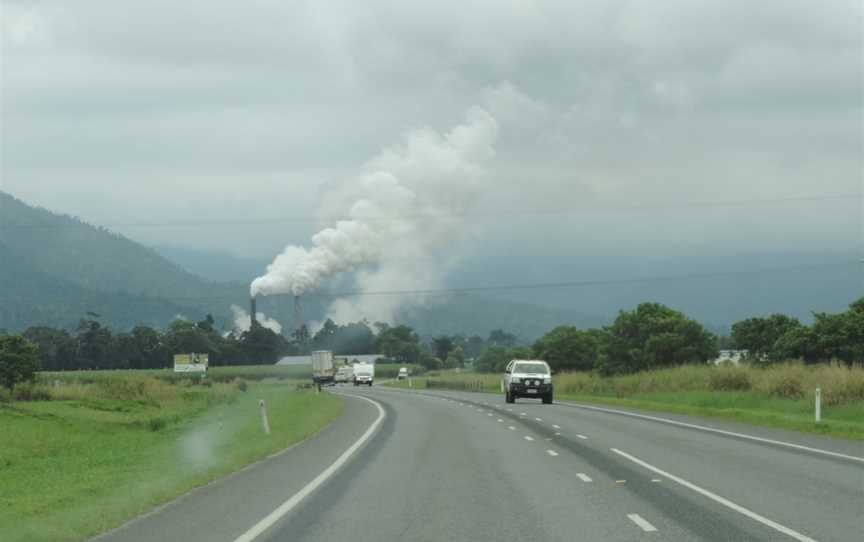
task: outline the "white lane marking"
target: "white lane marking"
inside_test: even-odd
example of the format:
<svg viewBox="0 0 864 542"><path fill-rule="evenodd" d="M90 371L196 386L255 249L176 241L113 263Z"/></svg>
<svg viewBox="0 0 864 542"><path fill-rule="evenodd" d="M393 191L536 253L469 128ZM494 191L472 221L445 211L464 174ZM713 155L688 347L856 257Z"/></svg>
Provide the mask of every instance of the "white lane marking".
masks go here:
<svg viewBox="0 0 864 542"><path fill-rule="evenodd" d="M556 451L552 450L547 450L547 453L551 456L555 457L559 455Z"/></svg>
<svg viewBox="0 0 864 542"><path fill-rule="evenodd" d="M561 434L560 432L556 432L554 433L556 436L560 436Z"/></svg>
<svg viewBox="0 0 864 542"><path fill-rule="evenodd" d="M513 430L515 430L515 426L508 426L508 429Z"/></svg>
<svg viewBox="0 0 864 542"><path fill-rule="evenodd" d="M583 440L588 438L589 437L579 434L576 435L576 436L581 439L583 439Z"/></svg>
<svg viewBox="0 0 864 542"><path fill-rule="evenodd" d="M623 415L665 423L678 426L691 428L760 442L783 446L815 453L857 461L864 462L864 457L860 457L796 444L787 442L770 439L694 424L653 416L612 409L565 402L558 403L573 407Z"/></svg>
<svg viewBox="0 0 864 542"><path fill-rule="evenodd" d="M613 452L643 467L667 478L739 513L791 537L801 542L816 542L815 540L769 519L712 492L695 485L683 479L668 473L633 456L614 448L610 448Z"/></svg>
<svg viewBox="0 0 864 542"><path fill-rule="evenodd" d="M513 409L511 408L507 408L508 411L513 412Z"/></svg>
<svg viewBox="0 0 864 542"><path fill-rule="evenodd" d="M627 514L627 517L632 521L644 531L649 532L653 532L658 530L654 526L637 514Z"/></svg>
<svg viewBox="0 0 864 542"><path fill-rule="evenodd" d="M520 415L521 416L525 416L526 414L525 412L521 412Z"/></svg>
<svg viewBox="0 0 864 542"><path fill-rule="evenodd" d="M539 422L542 422L542 419L540 418L535 417L535 420Z"/></svg>
<svg viewBox="0 0 864 542"><path fill-rule="evenodd" d="M534 441L533 437L529 436L526 436L523 438L527 441Z"/></svg>
<svg viewBox="0 0 864 542"><path fill-rule="evenodd" d="M497 422L503 422L503 420L499 418L498 420L497 418Z"/></svg>
<svg viewBox="0 0 864 542"><path fill-rule="evenodd" d="M371 403L378 409L378 416L362 436L340 455L334 462L300 490L248 530L237 538L233 542L251 542L292 510L304 499L318 488L329 478L365 443L369 440L386 416L384 409L378 402L363 396L343 394L352 397L362 399Z"/></svg>
<svg viewBox="0 0 864 542"><path fill-rule="evenodd" d="M491 416L490 417L494 415L491 413L487 413L487 416Z"/></svg>
<svg viewBox="0 0 864 542"><path fill-rule="evenodd" d="M661 479L659 479L653 478L655 479L651 479L652 484L653 483L657 483L661 482Z"/></svg>
<svg viewBox="0 0 864 542"><path fill-rule="evenodd" d="M560 426L555 424L554 424L551 426L555 429L560 429Z"/></svg>
<svg viewBox="0 0 864 542"><path fill-rule="evenodd" d="M589 483L587 482L592 482L592 479L590 477L583 473L576 473L577 477L584 482Z"/></svg>

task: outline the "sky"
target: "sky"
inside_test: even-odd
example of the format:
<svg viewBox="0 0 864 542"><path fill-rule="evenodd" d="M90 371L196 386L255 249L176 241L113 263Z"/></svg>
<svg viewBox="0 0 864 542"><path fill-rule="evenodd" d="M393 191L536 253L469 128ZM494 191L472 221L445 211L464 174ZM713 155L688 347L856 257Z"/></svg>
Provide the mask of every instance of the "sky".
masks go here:
<svg viewBox="0 0 864 542"><path fill-rule="evenodd" d="M417 130L442 135L463 123L467 113L479 107L498 123L492 155L482 160L482 187L459 211L459 234L452 237L445 283L483 280L483 271L506 265L508 272L483 282L585 279L636 272L667 273L746 267L753 255L776 254L782 264L857 260L862 257L864 17L860 1L727 0L449 1L424 2L153 0L147 2L4 0L0 15L2 115L0 187L25 201L104 225L149 245L196 248L270 260L287 245L310 246L312 234L335 223L325 202L369 171L389 149L404 147Z"/></svg>

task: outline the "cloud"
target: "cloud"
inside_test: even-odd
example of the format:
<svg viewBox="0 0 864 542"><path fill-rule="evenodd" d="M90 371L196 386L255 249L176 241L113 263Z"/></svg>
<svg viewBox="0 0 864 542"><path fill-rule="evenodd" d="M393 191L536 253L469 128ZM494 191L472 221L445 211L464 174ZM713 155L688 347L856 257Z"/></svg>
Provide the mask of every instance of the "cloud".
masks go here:
<svg viewBox="0 0 864 542"><path fill-rule="evenodd" d="M494 158L485 164L492 186L476 202L484 217L467 221L473 235L489 236L490 243L478 243L477 259L511 227L519 242L540 246L610 237L618 230L600 222L556 222L507 215L506 210L699 200L756 198L859 191L862 143L862 6L855 0L797 1L594 0L585 2L449 1L403 4L382 1L317 3L203 0L123 4L110 0L64 3L5 1L0 27L3 50L3 188L28 201L108 225L148 244L179 243L259 257L305 241L349 207L327 194L345 179L357 179L367 160L411 126L428 126L431 132L446 132L448 121L478 102L501 124ZM792 212L767 219L756 231L787 233L762 239L727 228L721 233L728 247L769 242L848 244L858 238L858 212L845 207L820 221L804 223ZM684 225L675 235L696 244L704 233L684 222L692 217L676 211L661 217L643 217L631 237L645 240L675 217ZM129 223L177 223L179 218L213 224L206 227L132 227ZM755 215L752 208L729 208L728 224ZM277 226L235 225L257 219L287 219ZM614 224L627 224L630 218L619 213ZM387 164L410 170L415 164ZM550 249L550 262L561 254Z"/></svg>

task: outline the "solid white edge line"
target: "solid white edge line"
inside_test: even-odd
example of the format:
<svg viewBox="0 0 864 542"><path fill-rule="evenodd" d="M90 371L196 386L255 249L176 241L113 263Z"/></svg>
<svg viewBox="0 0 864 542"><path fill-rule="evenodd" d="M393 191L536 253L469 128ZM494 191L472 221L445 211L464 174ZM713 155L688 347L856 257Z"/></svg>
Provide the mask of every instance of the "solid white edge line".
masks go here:
<svg viewBox="0 0 864 542"><path fill-rule="evenodd" d="M592 482L592 480L590 477L583 473L576 473L577 477L582 481L587 483L588 482Z"/></svg>
<svg viewBox="0 0 864 542"><path fill-rule="evenodd" d="M650 523L637 514L627 514L627 517L637 525L644 531L649 532L657 531L657 529Z"/></svg>
<svg viewBox="0 0 864 542"><path fill-rule="evenodd" d="M739 513L791 537L801 542L817 542L809 537L762 516L725 498L711 492L683 479L666 472L631 455L615 448L611 448L611 451L641 466L667 478Z"/></svg>
<svg viewBox="0 0 864 542"><path fill-rule="evenodd" d="M766 443L773 444L825 455L847 459L860 462L864 462L864 458L802 445L739 433L665 418L600 407L591 406L568 402L560 402L559 404L586 409L629 416L644 419L721 434Z"/></svg>
<svg viewBox="0 0 864 542"><path fill-rule="evenodd" d="M384 409L378 402L365 397L348 394L343 394L352 397L362 399L371 403L377 408L379 413L377 418L369 427L364 434L347 449L328 467L296 493L243 534L236 538L233 542L250 542L267 530L299 504L305 498L312 493L337 471L364 443L369 440L386 416Z"/></svg>
<svg viewBox="0 0 864 542"><path fill-rule="evenodd" d="M554 457L559 455L556 451L552 450L547 450L547 452L549 455Z"/></svg>

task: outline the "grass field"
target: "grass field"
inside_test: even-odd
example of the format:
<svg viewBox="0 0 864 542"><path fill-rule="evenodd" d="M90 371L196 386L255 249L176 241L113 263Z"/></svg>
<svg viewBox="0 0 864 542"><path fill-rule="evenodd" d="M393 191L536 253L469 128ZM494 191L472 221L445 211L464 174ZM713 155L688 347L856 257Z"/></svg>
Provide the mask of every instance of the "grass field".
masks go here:
<svg viewBox="0 0 864 542"><path fill-rule="evenodd" d="M80 540L115 526L197 486L202 485L313 434L342 412L342 401L336 396L297 389L294 381L228 382L203 385L188 381L170 382L148 375L123 373L91 380L67 378L57 387L42 384L38 394L43 400L0 403L0 422L3 444L0 448L0 531L3 542ZM257 400L266 400L271 428L270 436L263 434Z"/></svg>
<svg viewBox="0 0 864 542"><path fill-rule="evenodd" d="M566 373L553 376L556 398L722 418L768 426L864 440L864 368L835 365L806 366L790 363L763 369L740 367L686 366L614 377L602 377L593 373ZM414 388L431 388L500 393L501 375L464 372L444 371L413 379ZM822 389L822 421L818 425L814 420L814 392L817 385ZM392 386L408 387L407 380L388 384Z"/></svg>

